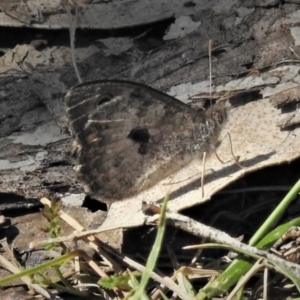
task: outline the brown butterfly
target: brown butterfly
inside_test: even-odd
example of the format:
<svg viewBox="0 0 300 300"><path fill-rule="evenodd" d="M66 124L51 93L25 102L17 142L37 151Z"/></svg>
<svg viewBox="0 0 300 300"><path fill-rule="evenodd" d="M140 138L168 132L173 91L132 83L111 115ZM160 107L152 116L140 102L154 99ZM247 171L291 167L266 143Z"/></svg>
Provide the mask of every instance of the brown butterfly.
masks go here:
<svg viewBox="0 0 300 300"><path fill-rule="evenodd" d="M196 155L200 155L213 149L217 141L221 126L225 119L224 109L216 106L206 111L200 110L195 110L174 98L145 85L133 82L117 80L103 80L84 83L72 88L66 96L66 110L71 132L74 139L73 155L75 159L78 179L82 184L86 193L103 202L109 203L131 197L153 186L161 180L172 174L190 163Z"/></svg>

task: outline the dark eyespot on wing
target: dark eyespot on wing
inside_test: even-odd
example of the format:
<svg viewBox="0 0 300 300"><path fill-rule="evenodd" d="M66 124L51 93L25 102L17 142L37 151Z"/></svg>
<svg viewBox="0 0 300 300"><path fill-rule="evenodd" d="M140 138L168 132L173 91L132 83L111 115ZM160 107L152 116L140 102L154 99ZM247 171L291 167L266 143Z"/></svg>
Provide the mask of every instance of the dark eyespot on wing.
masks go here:
<svg viewBox="0 0 300 300"><path fill-rule="evenodd" d="M147 153L148 149L148 145L147 145L151 137L148 129L146 128L140 127L136 127L132 129L129 134L128 137L130 139L134 142L139 144L140 145L138 151L139 154L144 155Z"/></svg>
<svg viewBox="0 0 300 300"><path fill-rule="evenodd" d="M134 127L130 132L128 136L128 138L132 139L134 142L143 143L148 143L150 138L150 134L148 129L147 128L139 127Z"/></svg>

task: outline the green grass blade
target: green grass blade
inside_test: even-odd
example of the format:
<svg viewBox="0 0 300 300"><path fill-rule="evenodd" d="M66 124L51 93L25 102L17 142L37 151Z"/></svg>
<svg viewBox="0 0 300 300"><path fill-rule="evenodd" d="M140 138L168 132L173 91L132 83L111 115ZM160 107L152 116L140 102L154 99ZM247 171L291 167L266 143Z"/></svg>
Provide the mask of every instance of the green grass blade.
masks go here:
<svg viewBox="0 0 300 300"><path fill-rule="evenodd" d="M221 293L226 293L230 287L237 283L240 278L249 271L253 263L245 259L235 259L225 271L217 278L212 282L206 285L198 294L196 299L203 299L210 298ZM270 241L275 239L275 235L278 238L287 231L285 230L283 233L283 229L287 228L288 229L286 224L276 231L273 231L273 235L265 235L270 229L273 224L277 221L287 207L300 191L300 179L297 182L280 203L272 213L254 235L250 240L249 245L264 249L268 249L273 245ZM291 226L296 226L299 222L299 217L292 222ZM290 273L290 278L293 277Z"/></svg>
<svg viewBox="0 0 300 300"><path fill-rule="evenodd" d="M70 253L66 254L47 262L23 271L19 273L12 275L2 279L0 279L0 286L1 286L10 282L14 280L19 279L24 276L26 276L33 275L42 271L47 268L59 265L61 265L74 258L75 257L79 256L82 251L78 250L77 250Z"/></svg>
<svg viewBox="0 0 300 300"><path fill-rule="evenodd" d="M168 197L165 197L164 201L162 205L161 210L160 217L157 229L157 233L155 241L147 261L146 268L145 272L142 275L142 277L138 288L134 294L131 298L132 299L141 299L141 297L144 292L151 275L151 273L154 269L160 252L163 241L166 225L166 216Z"/></svg>
<svg viewBox="0 0 300 300"><path fill-rule="evenodd" d="M293 201L299 192L300 190L300 178L298 181L292 188L280 203L271 214L267 219L261 226L250 240L249 245L253 246L257 244L270 230L270 228L274 225L284 212L287 208L289 204Z"/></svg>

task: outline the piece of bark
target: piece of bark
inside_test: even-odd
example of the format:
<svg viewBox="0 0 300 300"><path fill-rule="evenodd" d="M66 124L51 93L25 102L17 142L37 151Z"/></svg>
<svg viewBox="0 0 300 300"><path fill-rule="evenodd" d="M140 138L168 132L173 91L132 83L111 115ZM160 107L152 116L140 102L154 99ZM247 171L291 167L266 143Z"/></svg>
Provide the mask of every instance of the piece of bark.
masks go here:
<svg viewBox="0 0 300 300"><path fill-rule="evenodd" d="M279 63L288 65L298 51L299 46L295 46L290 30L298 13L299 6L286 3L279 8L256 8L243 15L239 15L240 10L226 10L223 14L210 9L192 16L195 22L201 19L202 25L182 39L166 42L164 46L157 49L152 48L147 52L138 51L144 43L142 39L136 39L133 48L117 56L104 56L102 51L81 62L78 66L84 80L118 78L134 80L146 83L166 92L170 87L189 82L195 84L208 81L209 75L207 42L212 38L214 47L212 64L213 86L221 85L239 76L245 76L254 69L262 78L262 84L255 87L254 100L261 99L260 92L267 87L279 83L275 81L263 81L264 73ZM24 73L18 77L9 77L3 82L0 101L1 113L0 131L2 136L0 140L1 148L1 176L0 193L12 193L31 198L38 198L55 192L64 193L79 193L83 191L76 183L72 164L68 158L68 152L71 143L65 122L63 97L65 92L73 85L77 83L72 67L68 73L58 69L51 73L37 72L37 65L32 74ZM233 93L235 91L249 93L240 81L235 88L232 84L227 90ZM278 76L271 76L266 73L266 77L280 80ZM216 89L220 96L226 92L226 86L220 92ZM237 97L238 106L242 106L241 97ZM26 62L27 56L23 56L22 63ZM226 186L225 182L218 186ZM44 63L51 62L48 58ZM187 204L194 205L196 201ZM32 47L30 51L37 51ZM206 94L209 90L207 84ZM291 155L291 159L297 156Z"/></svg>

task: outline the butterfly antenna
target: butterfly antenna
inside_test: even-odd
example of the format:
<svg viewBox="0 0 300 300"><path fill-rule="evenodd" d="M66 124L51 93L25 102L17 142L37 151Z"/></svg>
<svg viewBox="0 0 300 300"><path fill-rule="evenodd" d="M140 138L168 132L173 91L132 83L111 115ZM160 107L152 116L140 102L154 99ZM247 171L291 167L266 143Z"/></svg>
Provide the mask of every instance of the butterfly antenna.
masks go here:
<svg viewBox="0 0 300 300"><path fill-rule="evenodd" d="M239 157L236 157L233 150L231 137L229 133L227 131L227 135L230 143L230 148L231 154L234 159L235 163L242 169L246 168L240 164L239 161Z"/></svg>
<svg viewBox="0 0 300 300"><path fill-rule="evenodd" d="M242 169L246 168L240 164L239 161L239 157L235 156L233 149L233 146L231 137L229 133L227 132L226 134L221 141L222 142L226 136L227 137L228 137L230 145L230 151L233 158L236 164ZM225 163L220 157L218 154L216 149L213 149L214 153L219 161L223 164L225 164Z"/></svg>

